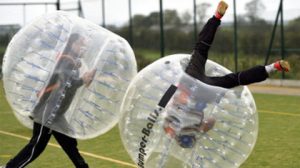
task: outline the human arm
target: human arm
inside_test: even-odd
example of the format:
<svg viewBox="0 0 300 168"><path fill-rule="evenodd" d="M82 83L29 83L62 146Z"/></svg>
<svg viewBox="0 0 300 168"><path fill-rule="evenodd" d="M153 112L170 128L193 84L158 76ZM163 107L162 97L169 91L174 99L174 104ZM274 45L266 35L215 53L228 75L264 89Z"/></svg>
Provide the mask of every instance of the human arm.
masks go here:
<svg viewBox="0 0 300 168"><path fill-rule="evenodd" d="M89 86L94 78L96 71L96 69L93 69L89 71L84 73L82 77L82 79L83 83L87 86L85 87L89 87Z"/></svg>

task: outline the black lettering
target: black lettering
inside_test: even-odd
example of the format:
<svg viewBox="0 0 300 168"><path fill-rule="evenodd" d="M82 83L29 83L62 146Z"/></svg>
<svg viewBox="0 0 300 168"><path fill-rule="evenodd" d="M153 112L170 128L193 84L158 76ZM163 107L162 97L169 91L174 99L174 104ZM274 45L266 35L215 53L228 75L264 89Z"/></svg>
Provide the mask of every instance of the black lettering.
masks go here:
<svg viewBox="0 0 300 168"><path fill-rule="evenodd" d="M146 144L142 141L141 143L140 141L140 146L141 148L145 148L146 146Z"/></svg>
<svg viewBox="0 0 300 168"><path fill-rule="evenodd" d="M143 162L139 162L138 165L140 168L144 168Z"/></svg>
<svg viewBox="0 0 300 168"><path fill-rule="evenodd" d="M148 122L147 127L149 129L149 133L151 129L152 129L153 125L153 123L149 123ZM148 134L148 136L149 136L149 135Z"/></svg>
<svg viewBox="0 0 300 168"><path fill-rule="evenodd" d="M147 143L146 136L143 136L142 138L143 142Z"/></svg>
<svg viewBox="0 0 300 168"><path fill-rule="evenodd" d="M138 157L138 165L140 168L144 168L144 156L147 156L145 148L147 147L147 145L148 139L147 139L150 135L152 129L160 113L163 109L162 108L156 109L151 113L150 114L147 119L148 119L148 122L145 128L143 128L141 132L145 135L142 138L142 142L141 140L140 145Z"/></svg>
<svg viewBox="0 0 300 168"><path fill-rule="evenodd" d="M150 117L148 117L148 120L152 122L153 123L157 122L155 121L157 120Z"/></svg>
<svg viewBox="0 0 300 168"><path fill-rule="evenodd" d="M159 117L159 112L156 110L154 110L155 116L156 114L155 118L157 118L158 115Z"/></svg>
<svg viewBox="0 0 300 168"><path fill-rule="evenodd" d="M147 128L143 128L142 133L146 135L147 136L151 135L150 134L150 130L146 129Z"/></svg>
<svg viewBox="0 0 300 168"><path fill-rule="evenodd" d="M141 154L146 155L145 150L144 148L139 148L140 155Z"/></svg>
<svg viewBox="0 0 300 168"><path fill-rule="evenodd" d="M144 159L144 155L140 153L139 154L139 162L143 163Z"/></svg>

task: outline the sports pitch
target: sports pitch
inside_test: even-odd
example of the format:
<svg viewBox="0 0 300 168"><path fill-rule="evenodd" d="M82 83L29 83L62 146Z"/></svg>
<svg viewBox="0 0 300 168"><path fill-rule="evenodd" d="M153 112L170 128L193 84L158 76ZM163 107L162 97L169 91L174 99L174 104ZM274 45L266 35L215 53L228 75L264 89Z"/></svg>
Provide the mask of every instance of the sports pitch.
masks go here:
<svg viewBox="0 0 300 168"><path fill-rule="evenodd" d="M259 136L255 147L250 156L240 168L300 168L300 162L300 96L289 96L266 94L254 94L259 116ZM119 136L118 128L117 127L99 137L90 140L80 141L78 147L91 168L126 168L135 167L129 156L123 146ZM31 136L31 130L24 127L17 121L5 99L2 87L2 81L0 81L0 165L4 164L12 157L26 144ZM71 162L59 146L53 137L43 154L36 160L27 167L32 168L42 168L46 167L55 168L72 168L73 166Z"/></svg>

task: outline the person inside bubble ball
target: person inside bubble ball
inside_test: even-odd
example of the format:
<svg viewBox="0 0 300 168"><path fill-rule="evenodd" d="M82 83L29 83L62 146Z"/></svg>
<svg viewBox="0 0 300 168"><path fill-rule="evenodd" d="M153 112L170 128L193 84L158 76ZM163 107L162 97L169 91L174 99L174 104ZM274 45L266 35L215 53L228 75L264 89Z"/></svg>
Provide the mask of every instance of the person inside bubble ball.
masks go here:
<svg viewBox="0 0 300 168"><path fill-rule="evenodd" d="M218 28L221 23L221 19L224 15L228 7L227 3L223 1L220 1L217 7L217 9L213 17L209 19L201 31L198 35L198 38L193 50L192 55L185 70L187 74L209 85L211 85L226 88L231 88L242 85L247 85L252 83L259 82L266 80L269 76L269 74L275 71L283 71L287 72L290 71L290 66L288 62L283 60L280 60L273 63L265 66L259 65L254 67L247 70L242 71L228 74L224 76L212 77L205 75L205 65L208 58L208 52L213 42L216 32ZM202 120L203 116L202 117L197 124L192 124L183 128L181 126L181 131L174 134L174 122L177 126L181 121L175 116L167 116L166 121L164 124L164 128L165 132L174 137L179 145L184 148L192 148L196 142L195 133L193 132L203 132L205 133L212 129L216 121L212 116ZM181 92L181 101L187 100L189 96L189 92ZM197 113L203 113L201 108ZM186 112L186 115L189 115L193 113Z"/></svg>
<svg viewBox="0 0 300 168"><path fill-rule="evenodd" d="M196 134L200 132L201 133L205 133L209 131L213 127L216 120L212 117L204 117L204 110L207 106L208 102L198 101L192 98L191 94L189 89L185 87L182 83L178 85L177 91L174 95L172 102L168 106L166 110L167 112L163 125L164 130L170 137L175 139L178 144L179 145L184 148L191 148L195 145L196 141Z"/></svg>
<svg viewBox="0 0 300 168"><path fill-rule="evenodd" d="M34 122L33 127L33 132L32 137L28 144L12 159L6 164L5 168L23 168L34 160L44 151L51 136L53 135L62 148L77 168L88 168L88 165L80 154L77 147L77 140L64 134L58 132L50 129L48 126L57 121L64 122L65 120L63 115L69 107L75 95L77 89L83 85L87 87L91 84L96 71L95 69L85 72L81 78L79 76L79 69L81 66L82 48L84 45L84 39L81 35L74 33L70 35L67 45L62 54L59 54L56 66L47 86L37 94L39 101L33 110L31 118ZM36 121L42 118L42 121Z"/></svg>

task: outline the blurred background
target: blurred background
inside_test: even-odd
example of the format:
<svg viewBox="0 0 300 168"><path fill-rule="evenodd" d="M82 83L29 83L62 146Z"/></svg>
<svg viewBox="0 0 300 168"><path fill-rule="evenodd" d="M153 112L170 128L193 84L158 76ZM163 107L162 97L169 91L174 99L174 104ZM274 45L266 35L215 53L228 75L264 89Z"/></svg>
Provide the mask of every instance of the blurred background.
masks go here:
<svg viewBox="0 0 300 168"><path fill-rule="evenodd" d="M280 85L280 87L264 86L250 86L257 104L259 119L259 137L253 152L241 168L251 168L255 167L262 168L300 168L299 156L300 143L300 105L300 65L300 49L299 45L300 37L300 0L226 0L229 6L210 52L209 58L233 71L239 71L258 64L267 64L283 58L290 61L292 68L290 73L276 73L271 76L270 84ZM135 52L138 63L140 69L159 58L170 54L181 53L191 53L198 33L208 18L213 15L219 0L0 0L0 72L4 53L10 40L17 31L40 15L58 10L64 10L87 19L116 33L128 40ZM91 167L117 168L136 167L122 145L117 126L108 133L100 137L85 141L79 141L79 148ZM0 167L4 164L22 148L31 135L31 131L23 127L15 118L10 107L6 101L4 91L0 89ZM50 167L72 167L72 163L58 146L54 139L41 157L30 165L31 168ZM0 87L4 87L0 79ZM48 162L53 159L57 162Z"/></svg>
<svg viewBox="0 0 300 168"><path fill-rule="evenodd" d="M0 0L0 59L1 61L7 45L14 34L23 26L31 22L35 17L58 10L65 10L87 19L116 33L128 40L135 52L140 69L157 59L166 55L178 53L191 53L198 33L208 18L213 15L219 0L201 0L114 0ZM216 38L210 52L210 58L233 71L237 71L245 69L258 64L266 64L279 59L286 59L290 61L292 68L292 72L284 74L279 73L271 76L274 79L284 79L295 80L300 78L300 67L296 65L300 60L300 48L298 44L300 40L300 2L296 0L272 0L272 2L265 0L247 0L241 1L231 0L227 0L229 7L228 11L224 17L222 25L216 36Z"/></svg>

